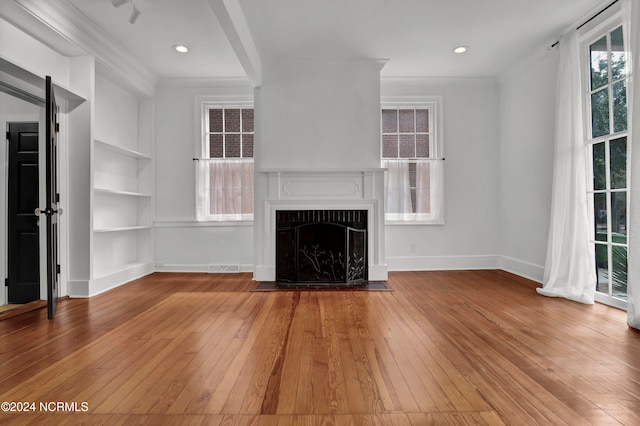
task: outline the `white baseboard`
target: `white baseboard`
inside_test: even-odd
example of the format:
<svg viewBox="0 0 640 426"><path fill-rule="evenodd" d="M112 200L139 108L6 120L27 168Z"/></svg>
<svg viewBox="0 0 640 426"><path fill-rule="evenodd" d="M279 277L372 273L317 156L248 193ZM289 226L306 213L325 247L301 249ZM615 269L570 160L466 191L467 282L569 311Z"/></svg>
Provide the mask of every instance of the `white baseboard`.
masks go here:
<svg viewBox="0 0 640 426"><path fill-rule="evenodd" d="M382 265L369 265L368 270L368 280L373 281L388 281L388 265L384 264Z"/></svg>
<svg viewBox="0 0 640 426"><path fill-rule="evenodd" d="M398 257L387 258L387 265L370 265L369 274L369 280L384 281L388 279L388 272L395 271L463 270L482 269L501 269L519 276L538 282L542 282L544 270L542 266L505 256L491 255L473 255L469 256L432 256ZM87 298L109 290L123 284L154 272L230 273L217 265L205 264L170 264L158 263L154 264L146 263L101 278L88 281L76 280L67 282L68 295L73 298ZM255 267L250 264L234 265L234 272L253 272L255 281L269 281L271 277L275 275L275 268L267 266Z"/></svg>
<svg viewBox="0 0 640 426"><path fill-rule="evenodd" d="M149 262L147 263L134 264L127 268L106 276L91 280L89 284L90 292L90 296L94 296L112 289L142 277L154 273L153 264Z"/></svg>
<svg viewBox="0 0 640 426"><path fill-rule="evenodd" d="M67 291L70 298L89 298L112 289L129 282L150 274L153 272L153 263L137 263L123 268L113 273L91 280L73 280L67 282Z"/></svg>
<svg viewBox="0 0 640 426"><path fill-rule="evenodd" d="M397 257L387 258L388 271L418 271L441 270L459 270L482 269L500 269L500 256L494 255L472 255L470 256L427 256L405 257Z"/></svg>
<svg viewBox="0 0 640 426"><path fill-rule="evenodd" d="M387 263L389 267L389 271L454 270L487 269L501 269L519 276L541 283L543 279L544 267L506 256L492 255L480 255L478 256L434 256L412 257L403 257L387 258Z"/></svg>
<svg viewBox="0 0 640 426"><path fill-rule="evenodd" d="M544 267L509 257L496 255L472 255L468 256L432 256L398 257L387 258L387 265L369 265L369 280L383 281L388 279L388 271L414 271L492 269L502 269L509 272L537 282L542 282ZM173 264L155 263L155 272L189 272L204 273L253 272L255 281L272 281L275 274L275 268L270 266L261 266L255 267L250 264L233 265L237 268L232 271L225 271L217 265L203 264Z"/></svg>
<svg viewBox="0 0 640 426"><path fill-rule="evenodd" d="M249 264L235 264L231 265L211 264L175 264L155 263L155 272L182 272L205 273L228 273L249 272L253 272L253 265Z"/></svg>
<svg viewBox="0 0 640 426"><path fill-rule="evenodd" d="M504 255L501 259L500 269L523 277L539 283L543 283L544 271L544 266L536 265L531 263L505 256Z"/></svg>
<svg viewBox="0 0 640 426"><path fill-rule="evenodd" d="M70 298L85 298L89 297L89 280L71 280L67 282L67 293Z"/></svg>

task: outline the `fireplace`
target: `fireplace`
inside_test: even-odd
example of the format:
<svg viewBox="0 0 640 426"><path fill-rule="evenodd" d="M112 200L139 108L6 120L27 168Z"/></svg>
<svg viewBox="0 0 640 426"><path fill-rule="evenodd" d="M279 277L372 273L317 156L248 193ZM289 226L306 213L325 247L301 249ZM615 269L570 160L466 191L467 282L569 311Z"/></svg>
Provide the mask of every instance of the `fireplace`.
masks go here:
<svg viewBox="0 0 640 426"><path fill-rule="evenodd" d="M276 210L276 282L281 283L319 283L352 285L365 282L368 274L367 247L367 210Z"/></svg>
<svg viewBox="0 0 640 426"><path fill-rule="evenodd" d="M264 175L264 179L255 178L265 183L256 187L256 208L254 214L255 280L265 282L295 283L315 280L332 281L329 286L334 286L365 281L386 281L388 277L385 261L384 226L384 168L362 170L348 169L314 170L257 170L258 175ZM339 273L317 273L318 266L321 258L332 255L319 245L327 243L337 246L332 249L333 257L329 263L340 264L336 257L341 253L347 267ZM306 244L300 242L308 238L315 238Z"/></svg>

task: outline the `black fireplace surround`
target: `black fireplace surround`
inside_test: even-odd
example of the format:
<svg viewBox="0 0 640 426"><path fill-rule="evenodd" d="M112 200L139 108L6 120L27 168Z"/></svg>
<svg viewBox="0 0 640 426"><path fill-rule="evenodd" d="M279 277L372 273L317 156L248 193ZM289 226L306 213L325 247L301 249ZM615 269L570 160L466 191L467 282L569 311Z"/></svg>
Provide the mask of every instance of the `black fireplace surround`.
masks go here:
<svg viewBox="0 0 640 426"><path fill-rule="evenodd" d="M324 283L354 285L367 281L367 210L277 210L276 215L276 283Z"/></svg>

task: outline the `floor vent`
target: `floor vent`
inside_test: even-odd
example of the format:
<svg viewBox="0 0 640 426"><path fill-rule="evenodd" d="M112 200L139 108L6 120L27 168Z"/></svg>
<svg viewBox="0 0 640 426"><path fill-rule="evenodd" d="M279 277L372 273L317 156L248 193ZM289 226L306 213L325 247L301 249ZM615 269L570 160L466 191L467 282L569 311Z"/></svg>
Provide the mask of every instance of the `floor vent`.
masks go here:
<svg viewBox="0 0 640 426"><path fill-rule="evenodd" d="M238 273L240 272L240 268L239 264L224 265L214 264L210 264L208 267L208 272L211 273Z"/></svg>

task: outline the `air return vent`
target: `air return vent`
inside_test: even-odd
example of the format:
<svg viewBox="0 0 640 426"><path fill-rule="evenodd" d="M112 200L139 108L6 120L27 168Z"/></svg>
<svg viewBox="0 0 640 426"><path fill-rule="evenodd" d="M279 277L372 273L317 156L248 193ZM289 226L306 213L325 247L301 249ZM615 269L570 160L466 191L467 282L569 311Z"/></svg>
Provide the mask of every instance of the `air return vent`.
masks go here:
<svg viewBox="0 0 640 426"><path fill-rule="evenodd" d="M208 267L208 272L211 273L239 273L240 271L240 265L238 264L232 264L228 265L222 264L210 264Z"/></svg>

